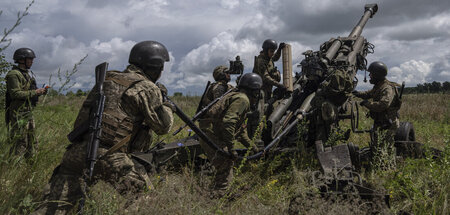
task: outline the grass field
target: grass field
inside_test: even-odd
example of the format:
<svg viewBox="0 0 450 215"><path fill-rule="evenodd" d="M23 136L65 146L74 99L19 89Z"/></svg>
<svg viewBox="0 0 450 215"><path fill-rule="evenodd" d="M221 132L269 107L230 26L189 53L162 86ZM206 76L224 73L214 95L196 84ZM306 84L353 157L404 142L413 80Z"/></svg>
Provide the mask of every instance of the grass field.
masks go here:
<svg viewBox="0 0 450 215"><path fill-rule="evenodd" d="M86 206L86 214L242 214L279 214L288 213L290 201L294 196L301 202L300 209L303 214L360 214L366 211L357 203L339 199L333 202L323 200L310 180L312 172L318 169L313 153L302 152L290 157L278 156L270 160L256 161L238 165L235 170L235 176L232 188L233 200L211 198L207 188L212 176L194 170L192 166L188 164L178 172L164 171L151 176L154 188L143 193L130 207L124 207L126 201L136 197L130 196L121 196L106 183L99 183L92 188ZM414 160L408 159L398 165L396 170L379 172L363 175L374 187L391 195L391 207L388 212L393 214L403 211L419 214L450 214L450 182L450 94L413 94L406 95L400 113L402 121L408 121L414 124L417 140L427 145L444 150L443 156L436 161L430 157ZM54 168L58 165L68 143L66 136L71 130L83 98L79 97L47 97L44 104L39 104L34 113L37 129L37 135L40 143L38 153L27 161L20 157L9 156L9 147L6 143L6 128L2 116L0 120L0 214L28 214L41 204L42 192L50 177ZM177 97L173 99L187 114L193 116L199 97ZM368 145L368 135L352 135L350 141L362 146ZM159 136L155 139L169 142L187 135L186 129L175 137L168 135ZM360 126L366 128L371 125L372 121L362 116ZM173 130L184 123L176 116ZM342 125L348 126L348 122Z"/></svg>

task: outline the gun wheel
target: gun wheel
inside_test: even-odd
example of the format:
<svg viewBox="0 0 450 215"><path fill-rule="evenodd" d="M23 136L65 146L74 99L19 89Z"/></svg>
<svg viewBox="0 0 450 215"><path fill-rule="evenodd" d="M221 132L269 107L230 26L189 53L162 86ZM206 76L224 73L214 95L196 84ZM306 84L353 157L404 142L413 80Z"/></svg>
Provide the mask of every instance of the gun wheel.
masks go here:
<svg viewBox="0 0 450 215"><path fill-rule="evenodd" d="M359 106L357 102L356 101L352 101L351 106L351 122L351 126L352 132L354 132L358 129L359 125Z"/></svg>

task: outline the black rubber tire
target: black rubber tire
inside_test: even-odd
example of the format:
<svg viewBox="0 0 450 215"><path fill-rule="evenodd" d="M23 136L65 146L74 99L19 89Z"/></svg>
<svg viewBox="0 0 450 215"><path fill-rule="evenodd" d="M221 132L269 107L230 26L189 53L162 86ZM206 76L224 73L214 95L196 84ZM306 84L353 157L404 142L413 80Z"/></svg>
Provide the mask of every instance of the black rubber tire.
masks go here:
<svg viewBox="0 0 450 215"><path fill-rule="evenodd" d="M416 141L414 128L412 123L408 122L400 122L400 126L397 130L396 134L395 135L395 141Z"/></svg>

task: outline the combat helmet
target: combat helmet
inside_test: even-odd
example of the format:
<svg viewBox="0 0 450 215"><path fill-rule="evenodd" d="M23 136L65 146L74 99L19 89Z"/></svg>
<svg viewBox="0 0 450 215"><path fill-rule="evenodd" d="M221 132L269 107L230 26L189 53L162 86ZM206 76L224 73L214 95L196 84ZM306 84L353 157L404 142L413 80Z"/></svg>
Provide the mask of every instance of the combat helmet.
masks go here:
<svg viewBox="0 0 450 215"><path fill-rule="evenodd" d="M16 63L20 60L27 58L34 58L36 57L34 51L29 48L19 48L14 52L13 59Z"/></svg>
<svg viewBox="0 0 450 215"><path fill-rule="evenodd" d="M276 50L278 46L277 42L275 40L271 39L268 39L264 41L262 46L263 50L266 50L271 49Z"/></svg>
<svg viewBox="0 0 450 215"><path fill-rule="evenodd" d="M258 74L254 73L246 73L241 77L237 87L240 89L256 90L260 90L263 84L263 82L261 78Z"/></svg>
<svg viewBox="0 0 450 215"><path fill-rule="evenodd" d="M147 67L153 67L162 66L165 61L169 61L169 54L165 46L159 42L153 41L142 41L133 46L130 52L129 61L130 64L134 64L142 68Z"/></svg>
<svg viewBox="0 0 450 215"><path fill-rule="evenodd" d="M213 72L213 76L215 81L227 80L226 71L229 69L226 66L222 65L220 65L215 68Z"/></svg>
<svg viewBox="0 0 450 215"><path fill-rule="evenodd" d="M378 80L380 80L384 79L387 75L387 71L388 71L387 67L384 63L379 61L374 61L376 62L373 62L369 65L368 72L372 74L372 77Z"/></svg>

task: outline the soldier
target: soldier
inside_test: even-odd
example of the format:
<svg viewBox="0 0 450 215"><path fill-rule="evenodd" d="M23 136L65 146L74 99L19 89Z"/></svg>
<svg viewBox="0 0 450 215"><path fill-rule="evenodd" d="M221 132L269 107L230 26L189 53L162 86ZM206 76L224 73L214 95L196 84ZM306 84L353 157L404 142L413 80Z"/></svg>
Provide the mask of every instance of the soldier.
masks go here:
<svg viewBox="0 0 450 215"><path fill-rule="evenodd" d="M374 120L373 129L373 139L371 145L371 150L372 154L371 161L371 168L376 169L392 169L395 165L395 157L394 136L399 126L399 116L398 112L401 106L401 102L397 88L399 84L387 80L386 77L388 70L385 64L377 61L370 64L368 69L369 73L370 81L374 86L371 90L363 92L354 91L353 94L356 96L364 99L360 104L368 109L369 109L369 116Z"/></svg>
<svg viewBox="0 0 450 215"><path fill-rule="evenodd" d="M281 51L284 47L286 43L281 43L279 48L276 41L272 39L268 39L263 42L262 49L263 49L258 56L255 57L253 72L257 74L262 78L263 82L261 97L261 101L256 104L257 108L249 114L248 118L248 124L247 128L248 132L250 138L253 138L258 127L262 119L263 114L268 115L272 112L272 105L273 101L271 101L272 95L272 90L273 86L280 88L283 92L286 88L284 85L280 83L281 77L280 72L276 68L274 62L278 61L281 55ZM266 105L265 103L270 103Z"/></svg>
<svg viewBox="0 0 450 215"><path fill-rule="evenodd" d="M253 72L257 74L262 78L263 82L263 88L262 86L264 101L267 102L272 96L272 90L273 86L279 87L279 88L283 89L287 88L282 84L280 83L281 77L280 72L276 68L274 62L278 61L281 55L281 51L284 47L286 43L280 43L280 48L279 46L277 50L277 42L271 39L266 39L263 43L262 47L263 49L257 57L255 57Z"/></svg>
<svg viewBox="0 0 450 215"><path fill-rule="evenodd" d="M248 73L243 75L237 87L239 91L229 93L220 101L211 107L204 119L201 119L201 128L217 146L230 153L236 156L236 152L232 150L234 149L233 140L237 139L246 147L251 148L253 152L257 151L256 146L252 144L243 125L246 118L246 114L250 111L250 107L258 101L262 83L262 79L256 73ZM223 195L232 177L232 169L234 161L219 154L201 139L200 143L208 158L216 169L213 185L213 189L217 191L219 195Z"/></svg>
<svg viewBox="0 0 450 215"><path fill-rule="evenodd" d="M13 66L12 70L7 73L6 78L6 104L5 121L9 131L9 140L13 145L11 149L16 154L24 155L27 158L31 156L33 152L33 148L37 146L38 142L35 136L35 126L32 111L36 105L39 96L44 94L48 91L44 88L37 88L36 81L34 75L30 69L36 56L32 49L26 48L19 48L14 53L13 60L18 64Z"/></svg>
<svg viewBox="0 0 450 215"><path fill-rule="evenodd" d="M225 66L221 65L216 67L213 72L213 76L215 81L208 89L205 94L204 98L202 102L202 105L206 106L207 105L211 102L217 98L218 98L224 94L228 91L234 88L232 85L228 84L230 80L230 75L228 72L228 68Z"/></svg>
<svg viewBox="0 0 450 215"><path fill-rule="evenodd" d="M164 102L162 94L167 93L164 87L160 84L161 88L155 83L159 78L163 70L165 61L169 61L169 53L163 44L153 41L143 41L135 45L131 50L129 58L130 65L122 72L118 71L107 71L103 89L106 97L101 127L102 131L98 151L98 159L95 165L93 181L102 180L109 183L121 194L132 193L142 191L150 186L150 181L144 167L131 158L130 153L146 151L151 143L152 131L160 135L168 133L173 123L172 108L168 102ZM83 175L86 168L86 150L89 139L89 132L86 132L70 145L68 146L60 164L54 171L44 196L47 205L37 212L49 214L69 212L85 194L84 192ZM74 124L76 130L89 119L98 89L95 86L84 102L82 107ZM115 151L109 150L115 145L126 143Z"/></svg>

